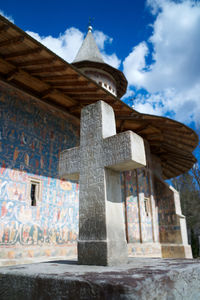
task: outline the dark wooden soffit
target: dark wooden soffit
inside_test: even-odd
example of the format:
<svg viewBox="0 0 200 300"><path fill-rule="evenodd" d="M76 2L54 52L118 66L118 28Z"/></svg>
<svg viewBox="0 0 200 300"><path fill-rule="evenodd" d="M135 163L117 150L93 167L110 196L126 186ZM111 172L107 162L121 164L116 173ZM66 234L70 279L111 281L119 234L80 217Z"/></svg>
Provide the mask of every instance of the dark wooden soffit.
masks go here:
<svg viewBox="0 0 200 300"><path fill-rule="evenodd" d="M132 130L149 141L152 153L153 153L161 158L163 173L165 179L177 176L185 172L191 168L196 161L192 153L198 143L198 138L195 132L183 124L163 117L141 114L131 108L118 98L107 91L85 75L75 67L68 63L24 32L5 18L0 15L0 79L38 99L52 106L58 110L71 115L79 120L82 107L98 100L103 100L112 106L115 112L118 133L127 130Z"/></svg>

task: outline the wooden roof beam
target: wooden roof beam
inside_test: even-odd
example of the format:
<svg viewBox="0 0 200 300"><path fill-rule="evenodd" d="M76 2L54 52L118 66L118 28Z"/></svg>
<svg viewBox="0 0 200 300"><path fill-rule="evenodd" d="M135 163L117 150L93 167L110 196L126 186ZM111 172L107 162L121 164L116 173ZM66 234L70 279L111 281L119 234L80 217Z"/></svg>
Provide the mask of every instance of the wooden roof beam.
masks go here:
<svg viewBox="0 0 200 300"><path fill-rule="evenodd" d="M20 88L25 92L30 95L36 98L37 98L38 101L45 103L50 106L60 111L60 112L67 113L71 115L76 118L78 117L71 112L69 112L68 108L55 102L49 99L42 99L41 95L42 94L37 92L31 88L20 82L17 82L17 86L14 81L10 84L15 87ZM0 78L3 79L4 81L4 78Z"/></svg>
<svg viewBox="0 0 200 300"><path fill-rule="evenodd" d="M41 80L36 77L33 76L26 72L26 71L16 68L14 64L9 62L5 62L7 63L9 67L13 67L14 68L13 72L15 73L11 74L7 74L11 77L11 76L15 76L10 79L10 80L14 78L17 74L18 76L18 72L23 74L27 76L27 77L31 79L39 82L46 86L47 89L45 90L46 94L54 93L52 92L56 93L62 97L63 98L67 100L71 103L77 104L78 102L72 98L68 97L70 96L65 95L59 91L54 89L51 85L41 81ZM45 95L41 93L37 93L37 97L44 97L45 99ZM6 75L4 76L4 80L7 80ZM31 90L32 92L33 90L33 89L29 87ZM27 87L26 83L24 86ZM19 84L20 86L20 81ZM46 91L48 91L47 93ZM53 88L53 91L52 90Z"/></svg>
<svg viewBox="0 0 200 300"><path fill-rule="evenodd" d="M40 65L53 63L56 59L57 58L51 58L47 59L39 59L27 61L19 63L16 64L17 67L24 67L31 66Z"/></svg>
<svg viewBox="0 0 200 300"><path fill-rule="evenodd" d="M178 169L180 171L185 172L183 171L186 167L187 166L183 163L184 164L179 164L167 161L166 163L173 168Z"/></svg>
<svg viewBox="0 0 200 300"><path fill-rule="evenodd" d="M142 131L147 129L149 126L150 125L149 122L145 122L145 124L144 124L139 127L135 129L134 128L134 132L138 134L142 132Z"/></svg>
<svg viewBox="0 0 200 300"><path fill-rule="evenodd" d="M7 24L4 24L0 26L0 32L5 32L11 27Z"/></svg>
<svg viewBox="0 0 200 300"><path fill-rule="evenodd" d="M70 107L69 110L70 114L72 111L72 113L76 111L80 110L85 106L81 104L79 105L75 105Z"/></svg>
<svg viewBox="0 0 200 300"><path fill-rule="evenodd" d="M77 96L80 96L76 99L81 99L79 100L87 98L89 99L94 98L94 99L99 98L100 101L101 99L102 98L106 98L107 95L105 94L101 94L93 93L95 94L90 93L92 94L88 93L87 94L85 93ZM74 94L69 94L69 96L74 96ZM75 99L77 98L75 97L74 97Z"/></svg>
<svg viewBox="0 0 200 300"><path fill-rule="evenodd" d="M188 153L185 155L180 153L180 152L176 153L172 152L170 154L169 151L168 152L166 148L166 153L164 153L160 155L162 161L163 160L168 160L166 159L170 158L170 160L180 161L184 161L189 163L194 161L195 158L192 154L189 158Z"/></svg>
<svg viewBox="0 0 200 300"><path fill-rule="evenodd" d="M156 134L152 133L154 134L148 134L148 137L145 138L149 141L150 144L152 142L150 141L155 141L155 140L159 141L163 141L164 139L161 133L160 136L157 132Z"/></svg>
<svg viewBox="0 0 200 300"><path fill-rule="evenodd" d="M29 71L31 75L35 74L46 73L50 72L63 71L67 70L68 66L65 66L61 65L63 66L59 66L45 67L41 68L32 70L29 70Z"/></svg>
<svg viewBox="0 0 200 300"><path fill-rule="evenodd" d="M41 99L46 99L44 98L50 97L48 96L56 92L56 90L52 88L50 88L41 93L40 94Z"/></svg>
<svg viewBox="0 0 200 300"><path fill-rule="evenodd" d="M96 88L81 88L81 87L78 89L71 89L73 88L63 90L62 88L62 92L65 94L66 92L66 94L71 93L75 94L88 93L93 93L98 91L100 89Z"/></svg>
<svg viewBox="0 0 200 300"><path fill-rule="evenodd" d="M115 117L119 120L131 120L129 121L137 119L142 119L141 114L137 112L131 112L131 114L127 115L118 115Z"/></svg>
<svg viewBox="0 0 200 300"><path fill-rule="evenodd" d="M115 109L116 110L117 110L121 111L122 107L122 104L118 102L117 104L117 101L113 101L112 104Z"/></svg>
<svg viewBox="0 0 200 300"><path fill-rule="evenodd" d="M43 49L40 47L36 47L38 48L31 49L20 51L18 51L11 53L3 55L3 57L5 60L17 58L23 56L29 55L32 54L36 54L40 53Z"/></svg>
<svg viewBox="0 0 200 300"><path fill-rule="evenodd" d="M44 76L40 76L40 80L41 79L45 81L51 81L66 80L64 79L71 80L76 80L81 76L78 74L65 74L61 75L54 75Z"/></svg>
<svg viewBox="0 0 200 300"><path fill-rule="evenodd" d="M166 133L165 131L164 136L167 138L165 139L176 140L178 142L182 143L183 140L186 141L188 140L188 135L184 135L184 133L180 138L180 135L174 134L170 132L171 133ZM190 137L189 143L185 143L184 141L184 143L189 146L190 144L191 146L191 141L196 142L196 140L197 139L193 138Z"/></svg>
<svg viewBox="0 0 200 300"><path fill-rule="evenodd" d="M193 160L195 159L196 161L196 159L193 155L192 159L191 157L189 158L185 156L180 156L180 154L174 154L173 152L173 155L168 154L170 153L164 153L166 154L161 154L160 156L162 160L166 160L166 162L169 158L172 161L179 162L181 165L182 163L186 165L189 164L197 162Z"/></svg>
<svg viewBox="0 0 200 300"><path fill-rule="evenodd" d="M7 45L17 44L23 42L25 38L24 36L19 36L17 37L13 37L15 38L8 39L4 41L0 41L0 47L9 46Z"/></svg>
<svg viewBox="0 0 200 300"><path fill-rule="evenodd" d="M75 88L73 87L79 88L81 85L81 87L83 86L87 86L91 83L87 81L68 81L64 83L66 84L64 86L62 83L62 85L55 83L56 84L52 83L52 85L53 87L62 89L62 92L66 92L65 91L66 86L68 88Z"/></svg>
<svg viewBox="0 0 200 300"><path fill-rule="evenodd" d="M164 135L165 139L166 137L167 142L174 143L176 143L177 147L181 148L185 149L184 148L191 152L193 151L195 147L189 143L187 143L184 141L183 140L183 139L174 138L170 138L170 136L168 136Z"/></svg>
<svg viewBox="0 0 200 300"><path fill-rule="evenodd" d="M122 132L123 131L126 120L122 120L119 128L119 132Z"/></svg>
<svg viewBox="0 0 200 300"><path fill-rule="evenodd" d="M12 81L11 85L19 89L20 88L26 93L32 96L38 100L39 102L47 104L48 106L53 108L60 112L65 113L74 117L77 119L77 116L75 115L71 112L69 112L68 108L61 105L49 99L41 99L41 97L40 93L39 93L27 86L22 83L17 82L17 86L14 81L13 83ZM4 78L0 78L3 80L4 82Z"/></svg>
<svg viewBox="0 0 200 300"><path fill-rule="evenodd" d="M49 87L49 88L41 93L40 94L41 99L45 99L57 94L58 95L59 95L63 98L69 101L74 104L79 105L78 101L76 101L76 100L72 98L67 95L65 95L58 90L52 87Z"/></svg>
<svg viewBox="0 0 200 300"><path fill-rule="evenodd" d="M165 166L163 167L169 171L174 174L174 177L178 175L175 174L179 173L177 174L182 173L184 172L184 168L180 168L179 166L179 169L176 165L176 167L171 165L167 162L168 163L162 162L162 164L161 162L162 166Z"/></svg>
<svg viewBox="0 0 200 300"><path fill-rule="evenodd" d="M169 170L169 169L165 167L163 170L163 173L164 179L172 178L177 176L179 175L174 174L174 170L173 172Z"/></svg>
<svg viewBox="0 0 200 300"><path fill-rule="evenodd" d="M187 153L190 153L193 149L194 147L186 145L187 144L181 143L176 142L176 146L172 146L172 144L171 144L169 139L167 140L165 140L164 143L166 146L170 148L175 150L176 149L176 151L175 151L176 153L179 148L179 151Z"/></svg>
<svg viewBox="0 0 200 300"><path fill-rule="evenodd" d="M65 82L60 82L52 83L52 86L56 86L54 87L58 88L56 87L60 88L64 87L65 88L68 86L76 86L74 87L83 86L88 86L89 84L89 82L85 81L63 81Z"/></svg>
<svg viewBox="0 0 200 300"><path fill-rule="evenodd" d="M14 77L15 79L15 75L16 77L20 72L21 71L17 68L15 68L15 69L6 74L5 77L7 81L11 81Z"/></svg>

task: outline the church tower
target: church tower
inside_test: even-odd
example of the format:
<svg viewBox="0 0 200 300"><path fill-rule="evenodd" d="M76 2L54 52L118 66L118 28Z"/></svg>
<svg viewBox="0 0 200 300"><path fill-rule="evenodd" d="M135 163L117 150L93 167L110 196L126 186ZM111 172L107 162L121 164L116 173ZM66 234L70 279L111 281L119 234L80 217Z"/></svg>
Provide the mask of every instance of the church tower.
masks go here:
<svg viewBox="0 0 200 300"><path fill-rule="evenodd" d="M88 32L72 64L83 72L87 76L95 81L104 88L114 95L120 98L126 93L127 85L127 81L123 73L117 69L105 63L94 39L92 32L92 26L88 26Z"/></svg>

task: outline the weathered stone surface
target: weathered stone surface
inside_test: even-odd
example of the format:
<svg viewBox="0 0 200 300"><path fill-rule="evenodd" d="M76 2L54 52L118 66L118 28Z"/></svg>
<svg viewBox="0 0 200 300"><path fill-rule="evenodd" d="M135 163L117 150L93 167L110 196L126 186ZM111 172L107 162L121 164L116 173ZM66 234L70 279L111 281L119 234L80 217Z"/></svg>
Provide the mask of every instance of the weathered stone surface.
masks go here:
<svg viewBox="0 0 200 300"><path fill-rule="evenodd" d="M199 299L200 293L200 261L194 260L174 260L158 259L134 258L129 260L128 264L121 265L117 267L89 266L80 266L74 261L58 261L35 264L15 266L5 268L0 268L0 299L3 300L51 299L55 300L60 299L70 300L74 299L89 300L117 300L115 299L125 300L132 299L136 300L157 299L161 300L172 299L180 300L184 299L191 300L195 300Z"/></svg>
<svg viewBox="0 0 200 300"><path fill-rule="evenodd" d="M61 155L59 166L59 172L62 177L73 179L77 178L80 173L79 216L78 260L80 264L107 265L118 264L126 261L128 256L127 245L125 235L125 230L123 206L121 195L120 171L130 170L144 166L146 162L145 157L144 143L141 137L129 131L116 135L116 128L114 112L111 106L101 100L95 103L87 106L82 110L81 117L81 123L80 146L75 148L64 151Z"/></svg>

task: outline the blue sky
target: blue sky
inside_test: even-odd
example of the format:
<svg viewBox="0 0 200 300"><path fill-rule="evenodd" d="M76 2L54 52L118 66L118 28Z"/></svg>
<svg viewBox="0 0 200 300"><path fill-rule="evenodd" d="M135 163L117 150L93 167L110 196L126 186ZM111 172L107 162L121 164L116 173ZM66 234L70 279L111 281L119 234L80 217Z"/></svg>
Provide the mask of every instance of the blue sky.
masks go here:
<svg viewBox="0 0 200 300"><path fill-rule="evenodd" d="M1 14L10 18L15 24L51 49L69 62L73 60L80 46L87 31L89 17L93 17L93 32L98 45L106 62L123 71L127 77L129 85L127 93L123 100L131 105L140 112L167 116L193 126L199 126L200 106L200 2L191 0L175 1L170 0L122 1L59 1L7 1L0 3Z"/></svg>

